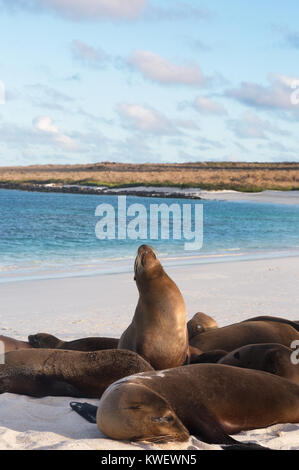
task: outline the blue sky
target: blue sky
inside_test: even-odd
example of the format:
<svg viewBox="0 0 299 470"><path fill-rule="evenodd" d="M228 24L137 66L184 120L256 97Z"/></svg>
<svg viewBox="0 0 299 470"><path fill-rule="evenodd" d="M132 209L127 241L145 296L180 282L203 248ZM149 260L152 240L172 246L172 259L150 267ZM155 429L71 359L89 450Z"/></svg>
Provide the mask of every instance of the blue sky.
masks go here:
<svg viewBox="0 0 299 470"><path fill-rule="evenodd" d="M1 40L0 73L0 166L60 163L85 163L101 161L142 162L226 161L299 161L298 142L299 95L299 4L296 0L274 1L215 0L208 2L181 0L0 0L0 36Z"/></svg>

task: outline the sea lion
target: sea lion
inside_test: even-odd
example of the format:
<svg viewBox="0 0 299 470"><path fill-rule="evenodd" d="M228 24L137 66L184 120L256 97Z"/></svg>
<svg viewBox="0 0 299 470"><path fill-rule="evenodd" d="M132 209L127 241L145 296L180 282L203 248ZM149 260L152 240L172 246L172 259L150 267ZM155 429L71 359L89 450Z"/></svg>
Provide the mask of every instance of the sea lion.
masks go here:
<svg viewBox="0 0 299 470"><path fill-rule="evenodd" d="M6 353L4 357L4 362L0 367L0 393L12 393L29 395L35 397L50 396L67 396L96 398L100 397L106 388L115 381L126 376L144 371L153 371L152 367L141 357L132 351L117 350L107 350L91 352L68 351L62 350L30 349L32 350L13 351Z"/></svg>
<svg viewBox="0 0 299 470"><path fill-rule="evenodd" d="M246 321L207 331L194 336L190 341L190 345L199 349L204 352L220 349L229 352L248 344L269 343L278 343L289 347L294 340L299 340L299 332L292 326L286 323L260 320L256 321Z"/></svg>
<svg viewBox="0 0 299 470"><path fill-rule="evenodd" d="M193 337L200 333L204 332L208 330L217 328L219 327L216 321L211 317L201 312L197 312L187 323L187 325L189 340Z"/></svg>
<svg viewBox="0 0 299 470"><path fill-rule="evenodd" d="M99 430L112 439L157 441L162 442L175 440L184 441L188 439L189 433L208 443L229 445L237 443L229 435L252 429L263 428L279 423L299 423L299 386L283 378L261 371L245 369L219 364L197 364L157 372L143 373L128 377L114 383L106 390L101 399L96 414L96 420ZM72 408L84 417L86 408L83 404L71 403Z"/></svg>
<svg viewBox="0 0 299 470"><path fill-rule="evenodd" d="M283 377L296 383L299 385L299 362L296 364L292 362L292 355L295 351L283 345L275 343L264 343L260 344L253 344L244 346L229 353L220 359L217 363L239 367L264 371Z"/></svg>
<svg viewBox="0 0 299 470"><path fill-rule="evenodd" d="M118 345L119 339L115 338L97 337L91 337L79 339L71 341L64 341L52 335L45 333L39 333L37 334L28 336L28 340L30 345L35 348L54 349L72 350L79 351L93 351L113 349L117 349Z"/></svg>
<svg viewBox="0 0 299 470"><path fill-rule="evenodd" d="M18 350L23 349L31 349L32 347L28 342L20 341L13 338L8 337L0 335L0 344L2 352L6 352Z"/></svg>
<svg viewBox="0 0 299 470"><path fill-rule="evenodd" d="M253 317L245 320L242 322L259 321L269 321L287 324L291 326L298 331L299 331L299 321L295 321L286 319L285 318L269 316L256 316L258 317Z"/></svg>
<svg viewBox="0 0 299 470"><path fill-rule="evenodd" d="M36 348L53 349L75 350L84 351L91 351L107 349L116 349L120 338L93 337L83 338L71 341L64 341L48 333L38 333L33 335L28 335L28 340L29 346ZM203 332L214 328L218 328L218 325L213 318L201 312L197 312L187 323L187 327L189 339L201 332Z"/></svg>
<svg viewBox="0 0 299 470"><path fill-rule="evenodd" d="M188 334L186 324L186 307L181 293L174 281L167 275L151 247L143 244L139 248L135 263L135 279L139 293L139 299L132 322L122 335L119 342L118 348L131 350L136 352L146 359L156 370L180 366L185 362L189 354Z"/></svg>

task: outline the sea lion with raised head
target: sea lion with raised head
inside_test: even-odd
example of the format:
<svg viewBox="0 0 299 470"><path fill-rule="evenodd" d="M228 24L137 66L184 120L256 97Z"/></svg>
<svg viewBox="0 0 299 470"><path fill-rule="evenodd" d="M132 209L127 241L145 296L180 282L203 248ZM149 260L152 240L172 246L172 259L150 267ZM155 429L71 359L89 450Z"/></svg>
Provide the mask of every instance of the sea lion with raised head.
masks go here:
<svg viewBox="0 0 299 470"><path fill-rule="evenodd" d="M264 343L260 344L252 344L244 346L229 353L220 359L217 363L238 367L265 371L285 378L298 384L299 386L299 360L295 356L293 360L293 355L296 356L296 352L292 349L280 344L274 343Z"/></svg>
<svg viewBox="0 0 299 470"><path fill-rule="evenodd" d="M236 349L249 344L268 343L278 343L289 347L294 340L299 340L299 332L294 327L286 323L263 320L246 321L207 331L194 336L190 341L190 345L197 348L202 351L206 352L218 349L230 352Z"/></svg>
<svg viewBox="0 0 299 470"><path fill-rule="evenodd" d="M0 348L1 352L5 352L14 351L22 349L31 349L32 347L29 343L29 342L20 341L13 338L0 335Z"/></svg>
<svg viewBox="0 0 299 470"><path fill-rule="evenodd" d="M174 281L167 275L151 247L143 244L139 248L135 263L135 278L139 294L139 299L132 322L122 335L119 342L118 348L135 351L143 357L156 369L162 369L180 366L187 360L189 353L188 335L186 324L186 307L181 293Z"/></svg>
<svg viewBox="0 0 299 470"><path fill-rule="evenodd" d="M30 349L32 350L12 351L5 354L3 364L0 364L0 393L10 393L30 395L35 397L50 396L65 396L99 398L108 386L117 380L129 375L145 371L153 371L153 368L144 359L134 352L115 349L91 352L68 351L62 350Z"/></svg>
<svg viewBox="0 0 299 470"><path fill-rule="evenodd" d="M82 416L91 421L90 416L95 417L99 430L112 439L130 440L143 440L155 442L186 441L191 434L208 443L214 444L239 446L241 448L246 448L228 435L258 428L264 428L279 423L299 423L299 386L288 380L265 372L245 369L219 364L198 364L155 372L137 374L114 383L104 393L97 409L84 404L71 403L71 407Z"/></svg>
<svg viewBox="0 0 299 470"><path fill-rule="evenodd" d="M117 349L118 345L119 339L115 338L99 337L91 337L79 339L71 341L64 341L52 335L45 333L39 333L37 334L28 336L28 340L30 345L35 348L54 349L58 349L80 351L93 351L113 349Z"/></svg>

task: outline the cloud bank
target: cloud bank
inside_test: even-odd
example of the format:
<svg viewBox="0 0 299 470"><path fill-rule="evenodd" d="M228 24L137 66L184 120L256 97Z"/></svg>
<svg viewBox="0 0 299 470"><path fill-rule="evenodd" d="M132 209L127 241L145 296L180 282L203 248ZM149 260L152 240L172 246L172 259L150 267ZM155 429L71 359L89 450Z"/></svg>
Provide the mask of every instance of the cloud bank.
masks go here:
<svg viewBox="0 0 299 470"><path fill-rule="evenodd" d="M11 10L22 9L39 12L46 11L50 11L72 20L103 20L107 19L122 20L133 20L139 17L142 13L147 4L147 0L8 0L1 0L0 2L6 7Z"/></svg>

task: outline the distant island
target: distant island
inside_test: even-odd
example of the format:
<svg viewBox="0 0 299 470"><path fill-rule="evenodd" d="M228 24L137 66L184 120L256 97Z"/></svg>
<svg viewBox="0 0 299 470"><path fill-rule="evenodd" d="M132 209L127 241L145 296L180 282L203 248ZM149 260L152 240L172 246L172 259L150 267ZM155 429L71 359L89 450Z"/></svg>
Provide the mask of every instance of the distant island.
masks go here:
<svg viewBox="0 0 299 470"><path fill-rule="evenodd" d="M109 162L80 165L39 165L11 167L0 167L0 188L29 190L30 191L44 191L119 194L123 192L134 194L137 187L140 196L144 187L144 194L150 195L149 188L157 188L155 196L166 197L165 188L169 188L169 193L174 197L187 191L188 197L192 196L191 188L207 191L231 190L245 192L258 192L266 190L299 190L299 163L293 162L264 163L228 162L165 163L154 163L136 164ZM199 198L197 190L195 197ZM164 188L161 192L158 188ZM174 188L178 188L177 194Z"/></svg>

